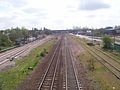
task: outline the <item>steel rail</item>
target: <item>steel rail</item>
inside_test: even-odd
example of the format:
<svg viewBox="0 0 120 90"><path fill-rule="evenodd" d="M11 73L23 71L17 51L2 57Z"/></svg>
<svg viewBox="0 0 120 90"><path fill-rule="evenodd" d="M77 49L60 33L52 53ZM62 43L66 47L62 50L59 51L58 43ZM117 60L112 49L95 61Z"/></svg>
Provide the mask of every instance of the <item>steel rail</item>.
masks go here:
<svg viewBox="0 0 120 90"><path fill-rule="evenodd" d="M41 82L40 83L37 90L41 90L43 84L48 72L53 61L57 50L58 50L61 43L61 42L60 40L53 54L49 64L46 71L45 72Z"/></svg>
<svg viewBox="0 0 120 90"><path fill-rule="evenodd" d="M61 47L58 55L57 62L56 64L54 73L51 85L50 90L53 90L54 83L55 79L58 66L60 59L61 49Z"/></svg>
<svg viewBox="0 0 120 90"><path fill-rule="evenodd" d="M111 55L109 55L108 53L105 52L100 50L100 49L98 49L97 47L94 47L94 49L95 49L106 55L108 57L115 61L116 63L120 64L120 61L117 61L118 60L118 57L115 57L115 55L113 55L111 56ZM113 56L113 57L112 56Z"/></svg>
<svg viewBox="0 0 120 90"><path fill-rule="evenodd" d="M64 42L65 40L64 44L65 48L64 46L65 50L65 70L66 74L65 72L66 81L65 79L66 83L66 90L68 90L68 85L67 80L68 82L67 78L68 80L67 75L67 65L66 52L66 37L63 39L65 39Z"/></svg>
<svg viewBox="0 0 120 90"><path fill-rule="evenodd" d="M109 71L113 73L113 75L115 75L118 79L120 79L120 70L112 64L106 60L105 60L106 59L97 54L96 52L91 49L89 47L84 45L84 46L82 45L85 48L87 49L87 50L91 55L94 56L96 59L98 56L101 60L99 60L100 63L103 64ZM114 69L119 73L119 75L118 74L116 74L116 72L115 72L112 69L110 69L110 67L109 67L105 63L106 63L111 66ZM93 52L95 55L92 54ZM96 58L95 55L97 56ZM101 60L103 60L101 61ZM105 61L103 62L103 61ZM106 62L104 63L104 62ZM81 43L81 42L80 42ZM109 57L110 58L110 57Z"/></svg>
<svg viewBox="0 0 120 90"><path fill-rule="evenodd" d="M68 47L68 51L71 58L72 65L75 77L78 89L78 90L82 90L82 88L79 84L78 76L77 75L77 71L75 67L74 60L73 62L74 58L73 55L69 46Z"/></svg>

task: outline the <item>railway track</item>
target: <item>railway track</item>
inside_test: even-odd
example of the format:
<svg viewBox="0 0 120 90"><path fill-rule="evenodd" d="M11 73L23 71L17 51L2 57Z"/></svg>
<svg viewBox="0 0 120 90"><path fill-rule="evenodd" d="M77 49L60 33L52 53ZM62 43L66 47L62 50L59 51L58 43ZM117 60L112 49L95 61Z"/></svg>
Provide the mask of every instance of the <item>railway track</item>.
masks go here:
<svg viewBox="0 0 120 90"><path fill-rule="evenodd" d="M57 74L59 74L58 70L59 72L60 62L61 48L61 41L62 43L61 39L53 54L52 59L51 57L50 62L45 72L42 76L37 90L53 90L54 87L54 90L57 90L57 85L56 84L58 79L56 79L60 76Z"/></svg>
<svg viewBox="0 0 120 90"><path fill-rule="evenodd" d="M75 64L73 60L74 60L74 58L72 54L71 50L68 43L66 41L67 41L65 37L65 50L66 55L65 60L66 70L65 68L66 72L66 90L82 90L82 87L77 76L77 71L75 67Z"/></svg>
<svg viewBox="0 0 120 90"><path fill-rule="evenodd" d="M109 53L109 54L103 51L99 48L97 47L95 47L93 48L100 52L104 54L112 59L120 64L120 58L119 57L114 55L111 53Z"/></svg>
<svg viewBox="0 0 120 90"><path fill-rule="evenodd" d="M15 48L12 50L7 51L2 53L0 53L0 65L1 65L9 61L13 58L18 58L18 57L26 55L29 51L30 53L30 49L31 50L34 48L39 46L41 44L38 44L42 41L38 40L40 41L35 41L31 43L25 45L17 48ZM44 40L43 44L45 42ZM47 41L48 41L48 40L47 39Z"/></svg>
<svg viewBox="0 0 120 90"><path fill-rule="evenodd" d="M102 50L94 49L89 49L92 51L96 54L102 57L105 61L106 62L110 64L114 67L120 71L120 63L116 61L116 59L101 51Z"/></svg>
<svg viewBox="0 0 120 90"><path fill-rule="evenodd" d="M113 60L114 59L109 56L105 54L104 54L101 52L103 54L97 53L99 51L96 52L95 50L91 49L89 48L91 47L85 46L87 45L82 42L79 43L82 43L82 45L90 54L96 58L97 58L98 61L106 67L109 71L113 73L113 75L117 77L119 80L120 78L120 67L119 63ZM97 50L97 49L96 48L96 50Z"/></svg>
<svg viewBox="0 0 120 90"><path fill-rule="evenodd" d="M68 44L66 39L64 38L62 38L58 45L54 51L54 52L47 67L41 77L39 81L40 81L38 85L38 86L37 90L83 90L81 85L77 76L77 71L75 67L74 58L72 54L71 50Z"/></svg>

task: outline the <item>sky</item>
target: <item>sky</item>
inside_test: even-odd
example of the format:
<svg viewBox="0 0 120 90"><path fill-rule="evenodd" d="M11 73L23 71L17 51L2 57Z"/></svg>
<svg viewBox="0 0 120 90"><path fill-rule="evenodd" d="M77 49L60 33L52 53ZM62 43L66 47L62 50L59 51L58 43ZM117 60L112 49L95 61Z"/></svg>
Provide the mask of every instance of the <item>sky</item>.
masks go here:
<svg viewBox="0 0 120 90"><path fill-rule="evenodd" d="M39 28L45 27L50 29L54 29L54 30L58 29L62 30L63 29L69 29L73 27L73 26L77 26L93 28L99 28L103 27L110 26L120 25L120 0L0 0L0 29L5 29L13 27L23 27L23 26L30 29L34 27Z"/></svg>

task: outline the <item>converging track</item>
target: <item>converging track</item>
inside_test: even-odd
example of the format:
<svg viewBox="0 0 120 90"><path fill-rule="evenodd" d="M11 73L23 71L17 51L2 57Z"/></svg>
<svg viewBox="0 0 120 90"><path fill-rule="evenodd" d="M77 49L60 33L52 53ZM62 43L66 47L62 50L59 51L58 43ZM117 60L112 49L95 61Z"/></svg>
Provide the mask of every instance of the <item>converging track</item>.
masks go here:
<svg viewBox="0 0 120 90"><path fill-rule="evenodd" d="M93 56L96 58L97 58L98 61L106 67L109 71L113 73L113 75L117 77L119 80L120 78L120 63L115 60L115 59L104 52L100 51L100 50L95 48L93 49L91 48L81 41L80 40L81 45Z"/></svg>
<svg viewBox="0 0 120 90"><path fill-rule="evenodd" d="M73 61L74 59L72 54L71 49L70 49L66 39L67 39L66 37L62 37L58 43L58 44L55 50L54 51L54 52L46 69L42 76L41 75L40 81L38 85L38 89L36 90L83 90L81 85L77 76L77 72L75 68L74 61Z"/></svg>
<svg viewBox="0 0 120 90"><path fill-rule="evenodd" d="M81 82L79 77L78 79L78 73L76 68L75 65L74 59L75 59L74 55L73 55L71 50L67 39L65 35L61 35L58 41L51 50L41 62L36 69L30 76L22 85L18 90L87 90L82 87L82 83Z"/></svg>

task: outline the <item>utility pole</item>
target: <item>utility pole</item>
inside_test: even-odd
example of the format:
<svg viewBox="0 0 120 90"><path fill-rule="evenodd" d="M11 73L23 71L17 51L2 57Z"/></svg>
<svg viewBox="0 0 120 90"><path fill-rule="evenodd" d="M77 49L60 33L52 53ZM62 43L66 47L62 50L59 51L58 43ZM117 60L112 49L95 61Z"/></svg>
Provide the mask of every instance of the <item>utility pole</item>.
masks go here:
<svg viewBox="0 0 120 90"><path fill-rule="evenodd" d="M94 45L94 30L92 28L92 42Z"/></svg>
<svg viewBox="0 0 120 90"><path fill-rule="evenodd" d="M115 48L115 38L116 32L114 28L113 33L113 41L114 39L113 44L113 51Z"/></svg>

